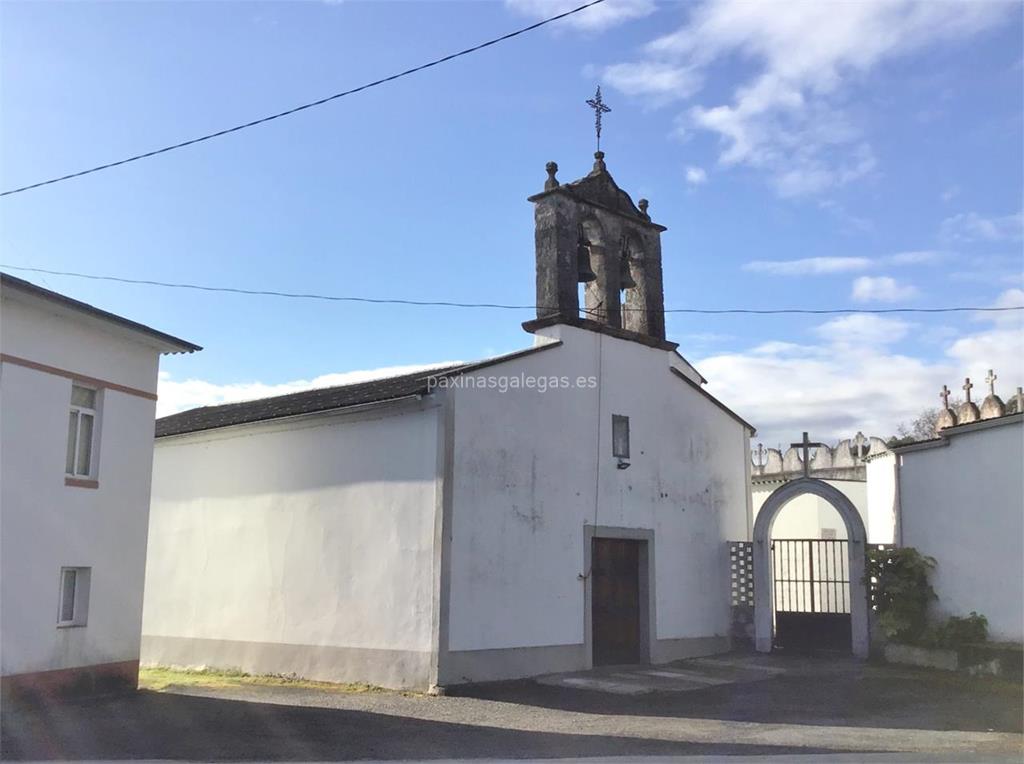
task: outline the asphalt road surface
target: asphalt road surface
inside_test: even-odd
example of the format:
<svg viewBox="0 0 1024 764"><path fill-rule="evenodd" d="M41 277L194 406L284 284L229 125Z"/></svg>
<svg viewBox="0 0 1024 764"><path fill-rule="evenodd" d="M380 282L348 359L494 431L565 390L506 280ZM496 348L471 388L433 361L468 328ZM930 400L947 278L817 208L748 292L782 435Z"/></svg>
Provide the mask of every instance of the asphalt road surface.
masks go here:
<svg viewBox="0 0 1024 764"><path fill-rule="evenodd" d="M107 759L326 761L341 760L534 759L616 757L764 757L764 761L789 761L798 753L806 761L1021 761L1023 752L1021 685L933 672L899 670L844 661L735 658L682 662L665 667L622 668L459 689L460 696L433 697L387 692L347 693L286 686L243 686L213 690L183 688L53 704L6 705L3 710L0 754L6 760Z"/></svg>

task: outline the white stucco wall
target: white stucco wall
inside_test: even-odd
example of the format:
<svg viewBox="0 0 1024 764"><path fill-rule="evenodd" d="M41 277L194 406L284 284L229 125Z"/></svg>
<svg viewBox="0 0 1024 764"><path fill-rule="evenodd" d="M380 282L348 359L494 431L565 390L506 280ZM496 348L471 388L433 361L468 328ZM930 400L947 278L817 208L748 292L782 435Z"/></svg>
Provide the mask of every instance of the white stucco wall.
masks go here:
<svg viewBox="0 0 1024 764"><path fill-rule="evenodd" d="M367 680L394 686L425 686L432 642L435 497L437 478L438 407L432 401L391 404L348 414L327 414L158 439L155 454L150 551L146 577L143 661L217 665L267 673L292 673L325 680ZM180 640L192 640L187 659L173 659Z"/></svg>
<svg viewBox="0 0 1024 764"><path fill-rule="evenodd" d="M96 452L98 489L65 486L65 460L72 379L5 361L0 370L0 607L2 674L9 675L138 660L139 648L155 401L111 389L102 390ZM5 297L0 308L0 350L6 354L78 375L97 378L155 394L159 355L155 348L133 341L120 330L105 332L101 323L75 320L33 302ZM65 566L92 567L87 625L81 627L57 628L61 567Z"/></svg>
<svg viewBox="0 0 1024 764"><path fill-rule="evenodd" d="M952 435L944 446L900 453L899 486L903 546L911 546L938 560L932 583L939 597L935 610L941 614L966 615L973 610L987 617L992 639L1020 641L1024 638L1024 486L1021 466L1024 462L1024 426L1018 417L1014 423Z"/></svg>
<svg viewBox="0 0 1024 764"><path fill-rule="evenodd" d="M656 612L653 634L660 640L724 636L729 631L727 540L748 538L749 528L746 463L749 440L745 427L668 370L675 354L571 327L555 326L543 333L565 344L477 373L482 375L516 374L576 378L600 377L600 387L547 390L458 389L454 391L454 465L449 650L466 651L582 644L585 630L585 525L650 529L654 531ZM617 470L611 444L612 414L630 417L630 468Z"/></svg>
<svg viewBox="0 0 1024 764"><path fill-rule="evenodd" d="M896 458L894 453L888 452L872 457L866 462L867 480L867 490L868 542L872 544L891 544L896 542L897 501L896 492Z"/></svg>
<svg viewBox="0 0 1024 764"><path fill-rule="evenodd" d="M790 500L777 515L771 531L772 538L807 539L825 538L822 532L826 528L835 530L835 539L847 539L846 528L839 513L825 500L815 495L806 494ZM848 497L857 509L866 527L870 524L867 509L867 487L865 482L849 480L824 480ZM752 498L755 518L768 497L782 482L753 485Z"/></svg>

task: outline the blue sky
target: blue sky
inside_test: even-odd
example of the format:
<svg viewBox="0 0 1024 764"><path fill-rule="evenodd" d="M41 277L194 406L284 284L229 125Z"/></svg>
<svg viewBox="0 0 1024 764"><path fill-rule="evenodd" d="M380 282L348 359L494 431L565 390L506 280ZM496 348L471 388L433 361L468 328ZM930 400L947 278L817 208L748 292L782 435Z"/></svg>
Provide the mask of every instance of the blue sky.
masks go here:
<svg viewBox="0 0 1024 764"><path fill-rule="evenodd" d="M651 216L669 228L663 239L668 307L866 307L1022 304L1022 31L1021 4L916 2L797 4L610 0L569 20L466 58L268 125L140 163L1 199L3 263L140 278L335 294L531 304L533 300L533 213L525 198L543 187L545 161L557 160L564 181L587 173L593 149L592 117L584 103L599 82L611 107L602 141L609 168L623 189L651 200ZM512 0L508 2L6 3L0 5L3 188L10 188L216 130L368 81L482 41L577 3ZM1019 318L944 317L669 317L667 330L723 399L759 426L768 445L808 428L830 438L858 430L885 436L968 375L996 366L1004 395L1024 381L1024 335ZM162 411L347 379L338 373L487 356L530 344L519 325L530 313L309 303L164 290L18 273L36 282L205 345L202 354L164 359Z"/></svg>

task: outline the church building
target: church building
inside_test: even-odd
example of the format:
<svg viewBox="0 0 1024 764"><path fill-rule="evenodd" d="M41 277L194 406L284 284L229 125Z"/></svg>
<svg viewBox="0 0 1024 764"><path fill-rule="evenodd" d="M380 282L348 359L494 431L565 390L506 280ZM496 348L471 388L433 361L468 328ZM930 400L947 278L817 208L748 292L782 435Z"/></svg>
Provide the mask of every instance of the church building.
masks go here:
<svg viewBox="0 0 1024 764"><path fill-rule="evenodd" d="M599 150L589 175L562 185L551 162L542 192L534 194L537 316L523 325L533 345L508 355L398 377L181 412L157 421L142 642L143 664L214 667L415 689L577 670L603 664L661 663L730 649L729 540L751 537L749 441L754 428L704 389L706 381L665 336L661 238L666 229L616 185Z"/></svg>

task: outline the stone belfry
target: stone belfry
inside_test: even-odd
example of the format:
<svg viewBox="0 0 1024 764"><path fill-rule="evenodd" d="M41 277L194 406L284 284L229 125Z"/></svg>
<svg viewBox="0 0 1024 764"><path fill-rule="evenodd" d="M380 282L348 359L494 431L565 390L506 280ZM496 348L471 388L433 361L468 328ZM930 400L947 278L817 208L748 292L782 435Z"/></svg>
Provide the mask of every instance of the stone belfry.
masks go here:
<svg viewBox="0 0 1024 764"><path fill-rule="evenodd" d="M651 221L647 200L639 199L639 207L619 188L608 171L600 148L601 116L611 110L603 103L599 87L594 98L586 102L595 112L597 147L592 172L576 181L562 185L556 177L558 166L549 161L544 191L528 198L535 206L536 280L537 319L526 327L560 322L629 332L656 340L665 340L663 284L660 236L666 228ZM578 283L585 283L585 306L579 306Z"/></svg>
<svg viewBox="0 0 1024 764"><path fill-rule="evenodd" d="M580 323L578 283L586 283L583 319L661 340L665 340L663 284L660 235L666 228L650 221L647 200L641 199L637 208L628 194L618 187L606 167L603 152L597 150L592 172L577 181L561 185L556 177L557 165L549 161L544 191L528 198L535 204L536 291L537 318L551 324L556 317L568 323Z"/></svg>

